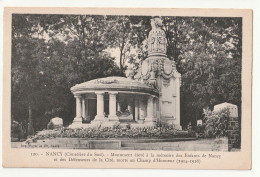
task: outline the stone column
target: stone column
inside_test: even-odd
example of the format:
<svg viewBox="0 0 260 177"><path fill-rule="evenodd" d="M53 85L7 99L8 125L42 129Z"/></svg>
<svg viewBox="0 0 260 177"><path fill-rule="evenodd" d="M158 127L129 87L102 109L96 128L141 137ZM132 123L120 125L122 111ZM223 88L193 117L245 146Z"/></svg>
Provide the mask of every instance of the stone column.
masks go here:
<svg viewBox="0 0 260 177"><path fill-rule="evenodd" d="M180 77L176 78L176 121L175 128L180 129L182 129L180 125L180 78L178 78Z"/></svg>
<svg viewBox="0 0 260 177"><path fill-rule="evenodd" d="M135 121L138 121L139 119L139 101L138 97L135 97Z"/></svg>
<svg viewBox="0 0 260 177"><path fill-rule="evenodd" d="M85 114L86 118L86 121L89 122L90 122L89 109L88 104L89 106L89 99L86 99L85 102L85 106L86 110L85 108L86 112Z"/></svg>
<svg viewBox="0 0 260 177"><path fill-rule="evenodd" d="M86 116L86 105L84 104L86 104L84 95L82 98L82 116L85 120Z"/></svg>
<svg viewBox="0 0 260 177"><path fill-rule="evenodd" d="M119 121L119 120L116 114L116 95L119 93L117 92L108 92L109 94L109 115L108 117L110 121Z"/></svg>
<svg viewBox="0 0 260 177"><path fill-rule="evenodd" d="M103 121L104 119L104 92L98 91L100 92L95 92L95 93L97 96L97 115L95 117L94 121Z"/></svg>
<svg viewBox="0 0 260 177"><path fill-rule="evenodd" d="M156 121L157 115L157 99L156 97L153 101L153 116Z"/></svg>
<svg viewBox="0 0 260 177"><path fill-rule="evenodd" d="M73 121L73 125L75 123L79 124L78 123L82 124L82 112L81 108L82 110L81 102L81 98L83 98L79 95L75 95L74 97L76 98L76 116Z"/></svg>
<svg viewBox="0 0 260 177"><path fill-rule="evenodd" d="M153 112L154 105L153 104L153 100L154 96L149 96L147 102L147 117L145 119L145 123L154 124L153 119L154 119Z"/></svg>
<svg viewBox="0 0 260 177"><path fill-rule="evenodd" d="M143 102L144 102L143 99L144 98L140 98L139 100L138 98L139 106L139 118L138 123L142 123L140 124L144 123L144 117L145 119L144 115L145 117L145 111L144 113L145 109L144 106L145 106Z"/></svg>

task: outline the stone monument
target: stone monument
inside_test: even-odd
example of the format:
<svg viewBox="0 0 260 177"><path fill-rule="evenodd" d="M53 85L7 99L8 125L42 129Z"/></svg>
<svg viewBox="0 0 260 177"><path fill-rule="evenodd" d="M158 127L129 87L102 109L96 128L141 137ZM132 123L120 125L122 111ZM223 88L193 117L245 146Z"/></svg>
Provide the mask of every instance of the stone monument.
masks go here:
<svg viewBox="0 0 260 177"><path fill-rule="evenodd" d="M131 128L142 127L149 127L156 126L156 124L166 124L173 126L177 129L181 129L180 122L180 88L181 76L176 69L176 66L174 61L167 58L167 44L166 35L163 29L163 24L161 19L157 17L152 19L151 22L152 29L149 34L148 41L148 56L141 64L139 72L132 78L131 72L128 72L129 78L112 76L104 78L100 78L89 81L73 86L71 90L76 99L76 115L70 127L76 128L100 125L105 126L113 126L116 124L128 124ZM88 124L83 124L83 119L89 118Z"/></svg>
<svg viewBox="0 0 260 177"><path fill-rule="evenodd" d="M54 127L52 128L59 128L63 127L63 119L58 117L54 117L56 118L53 118L49 121L52 123Z"/></svg>
<svg viewBox="0 0 260 177"><path fill-rule="evenodd" d="M159 90L159 116L161 124L167 124L174 125L176 129L181 129L180 122L180 94L181 74L177 71L175 62L169 59L166 54L167 50L167 44L166 35L162 27L163 25L162 20L158 17L151 19L151 25L152 29L149 34L148 39L148 57L142 63L140 68L140 72L136 78Z"/></svg>

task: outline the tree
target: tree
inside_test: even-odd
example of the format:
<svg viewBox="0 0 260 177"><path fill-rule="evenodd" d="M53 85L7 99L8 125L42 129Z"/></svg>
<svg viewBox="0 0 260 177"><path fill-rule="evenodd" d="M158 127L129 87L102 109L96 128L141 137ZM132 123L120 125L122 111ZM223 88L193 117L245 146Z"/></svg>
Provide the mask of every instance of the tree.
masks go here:
<svg viewBox="0 0 260 177"><path fill-rule="evenodd" d="M13 16L12 30L12 118L20 122L27 119L29 123L28 126L28 133L32 134L34 130L45 128L49 119L55 116L61 116L64 120L65 124L70 122L73 118L75 114L74 105L74 98L69 89L76 84L100 77L115 75L123 75L122 71L116 65L113 58L105 52L106 44L102 42L103 34L101 29L103 16L87 16L40 15L22 15L18 14Z"/></svg>
<svg viewBox="0 0 260 177"><path fill-rule="evenodd" d="M182 73L181 103L183 122L184 125L190 121L194 123L199 118L201 118L203 108L211 108L216 104L227 101L241 106L241 24L241 19L235 18L205 18L193 17L189 18L185 17L173 17L173 19L167 17L165 21L166 25L166 33L168 42L171 50L168 54L170 58L172 57L176 62L178 70Z"/></svg>
<svg viewBox="0 0 260 177"><path fill-rule="evenodd" d="M109 44L110 48L118 48L120 53L119 60L119 65L121 70L125 70L127 61L131 64L137 64L136 60L140 60L141 58L144 53L142 49L143 49L143 44L148 34L150 26L150 18L152 17L138 16L107 16L106 21L107 19L107 27L105 33L105 41Z"/></svg>
<svg viewBox="0 0 260 177"><path fill-rule="evenodd" d="M20 105L27 106L27 113L22 113L28 116L28 133L31 134L33 133L33 110L44 100L42 99L39 100L39 92L45 92L46 90L44 82L44 79L41 74L41 66L40 68L41 58L45 55L46 46L43 39L41 39L42 31L39 25L39 15L32 18L28 15L13 15L12 38L12 102L12 112L18 107L20 107ZM14 111L18 116L16 117L21 116Z"/></svg>

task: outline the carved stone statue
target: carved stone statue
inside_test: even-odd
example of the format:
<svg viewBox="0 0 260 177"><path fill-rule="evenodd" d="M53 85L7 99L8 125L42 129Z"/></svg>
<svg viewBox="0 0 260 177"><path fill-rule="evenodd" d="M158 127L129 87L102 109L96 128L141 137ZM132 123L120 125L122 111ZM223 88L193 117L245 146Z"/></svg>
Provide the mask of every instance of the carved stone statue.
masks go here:
<svg viewBox="0 0 260 177"><path fill-rule="evenodd" d="M163 25L162 23L162 19L161 19L158 17L151 19L151 23L152 29L156 29L160 28L161 29Z"/></svg>
<svg viewBox="0 0 260 177"><path fill-rule="evenodd" d="M149 34L148 41L148 55L150 56L155 55L159 55L166 56L166 47L167 49L166 36L164 30L162 29L163 23L162 24L162 19L158 17L154 17L156 18L151 19L151 25L152 29Z"/></svg>

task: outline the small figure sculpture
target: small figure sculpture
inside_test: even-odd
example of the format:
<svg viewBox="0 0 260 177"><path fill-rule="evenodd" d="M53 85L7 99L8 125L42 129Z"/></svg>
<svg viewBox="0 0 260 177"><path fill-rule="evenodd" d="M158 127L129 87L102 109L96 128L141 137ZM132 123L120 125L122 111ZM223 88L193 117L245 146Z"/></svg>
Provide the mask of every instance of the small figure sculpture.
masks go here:
<svg viewBox="0 0 260 177"><path fill-rule="evenodd" d="M160 28L161 29L163 25L162 20L162 19L158 17L154 17L156 18L151 19L151 23L152 29L156 29Z"/></svg>

